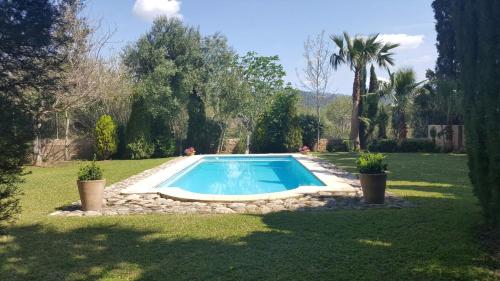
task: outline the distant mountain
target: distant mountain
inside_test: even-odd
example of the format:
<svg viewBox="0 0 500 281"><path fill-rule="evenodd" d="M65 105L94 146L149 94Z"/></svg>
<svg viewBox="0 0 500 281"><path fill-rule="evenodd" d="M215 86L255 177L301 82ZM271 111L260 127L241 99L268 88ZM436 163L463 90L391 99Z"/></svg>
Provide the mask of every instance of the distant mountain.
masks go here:
<svg viewBox="0 0 500 281"><path fill-rule="evenodd" d="M306 91L301 91L301 105L305 107L315 107L316 105L316 97L314 92ZM324 98L324 99L321 104L322 107L326 105L335 100L337 96L340 96L340 94L335 94L327 93Z"/></svg>

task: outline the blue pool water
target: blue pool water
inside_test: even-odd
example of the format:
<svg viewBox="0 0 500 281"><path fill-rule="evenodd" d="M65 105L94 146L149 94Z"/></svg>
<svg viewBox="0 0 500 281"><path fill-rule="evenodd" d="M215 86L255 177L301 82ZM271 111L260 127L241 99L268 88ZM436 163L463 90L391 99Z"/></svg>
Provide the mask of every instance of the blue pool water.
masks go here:
<svg viewBox="0 0 500 281"><path fill-rule="evenodd" d="M233 157L229 156L222 157L210 156L206 156L176 176L159 185L160 188L177 187L191 192L205 194L230 195L243 195L269 193L284 191L296 188L299 186L324 186L324 184L296 160L291 156L237 156Z"/></svg>

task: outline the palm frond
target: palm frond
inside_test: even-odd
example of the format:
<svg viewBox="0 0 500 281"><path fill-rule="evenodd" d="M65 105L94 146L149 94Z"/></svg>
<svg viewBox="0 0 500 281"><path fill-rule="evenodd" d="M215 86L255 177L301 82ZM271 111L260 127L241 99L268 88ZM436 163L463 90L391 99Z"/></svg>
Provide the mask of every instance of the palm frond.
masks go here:
<svg viewBox="0 0 500 281"><path fill-rule="evenodd" d="M335 53L330 56L330 63L335 70L337 70L339 66L345 63L346 62L344 56L342 56L340 55Z"/></svg>

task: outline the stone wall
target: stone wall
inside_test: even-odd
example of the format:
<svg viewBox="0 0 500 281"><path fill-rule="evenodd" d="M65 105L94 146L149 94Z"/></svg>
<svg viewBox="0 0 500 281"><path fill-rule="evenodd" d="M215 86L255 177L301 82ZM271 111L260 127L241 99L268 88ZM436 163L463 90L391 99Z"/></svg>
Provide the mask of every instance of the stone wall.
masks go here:
<svg viewBox="0 0 500 281"><path fill-rule="evenodd" d="M317 152L325 152L327 151L327 147L328 143L329 140L325 138L321 138L323 139L320 139L318 147Z"/></svg>
<svg viewBox="0 0 500 281"><path fill-rule="evenodd" d="M48 164L57 162L64 161L64 153L65 143L64 139L42 139L41 142L42 146L41 151L43 161ZM68 143L69 154L71 159L91 159L94 152L94 143L92 139L88 138L78 138L76 139L70 139ZM30 158L29 161L33 161Z"/></svg>
<svg viewBox="0 0 500 281"><path fill-rule="evenodd" d="M225 140L221 151L220 154L234 154L239 141L241 141L237 138L231 138ZM318 152L325 152L327 151L327 147L329 140L325 138L321 138L319 143L318 150ZM311 148L315 150L315 147Z"/></svg>
<svg viewBox="0 0 500 281"><path fill-rule="evenodd" d="M452 140L453 151L465 151L465 134L463 125L452 125L452 133L453 131ZM437 146L443 148L446 142L445 138L446 138L444 131L447 125L428 125L428 138L432 140L430 131L431 132L432 128L435 128L437 136L436 137L435 142Z"/></svg>

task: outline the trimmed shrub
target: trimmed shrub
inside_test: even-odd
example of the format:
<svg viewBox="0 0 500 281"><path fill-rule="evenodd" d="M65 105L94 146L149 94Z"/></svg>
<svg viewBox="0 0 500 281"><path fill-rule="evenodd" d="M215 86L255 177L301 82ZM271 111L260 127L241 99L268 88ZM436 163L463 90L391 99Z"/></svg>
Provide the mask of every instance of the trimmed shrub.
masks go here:
<svg viewBox="0 0 500 281"><path fill-rule="evenodd" d="M153 155L155 148L153 144L150 144L146 142L144 137L140 137L133 142L128 144L127 147L131 159L144 159L149 158Z"/></svg>
<svg viewBox="0 0 500 281"><path fill-rule="evenodd" d="M98 120L96 124L95 132L96 144L96 153L99 159L108 159L117 152L118 144L117 126L110 115L102 115Z"/></svg>
<svg viewBox="0 0 500 281"><path fill-rule="evenodd" d="M438 151L433 141L432 140L424 139L406 139L401 142L399 149L400 152L426 152L430 153Z"/></svg>
<svg viewBox="0 0 500 281"><path fill-rule="evenodd" d="M424 152L431 153L440 151L436 147L432 140L424 139L407 139L398 144L396 140L388 139L383 139L379 140L375 140L370 143L367 149L372 152L384 152L388 153L393 152L404 152L408 153L413 152Z"/></svg>
<svg viewBox="0 0 500 281"><path fill-rule="evenodd" d="M348 142L345 141L347 140L337 139L331 139L333 140L329 140L327 144L327 151L330 152L347 152L349 151Z"/></svg>
<svg viewBox="0 0 500 281"><path fill-rule="evenodd" d="M396 140L388 139L381 139L379 140L375 140L371 142L368 146L368 150L372 152L397 152L399 149L398 144Z"/></svg>
<svg viewBox="0 0 500 281"><path fill-rule="evenodd" d="M265 153L296 152L302 145L302 137L300 127L298 123L297 112L297 105L298 97L296 92L292 90L288 90L284 92L276 94L273 102L269 110L262 117L257 124L256 129L252 136L252 151Z"/></svg>
<svg viewBox="0 0 500 281"><path fill-rule="evenodd" d="M301 115L298 117L298 121L302 132L302 144L307 146L312 149L316 148L317 136L317 128L318 120L317 116L307 114L305 115ZM320 136L323 135L324 128L323 124L320 124Z"/></svg>
<svg viewBox="0 0 500 281"><path fill-rule="evenodd" d="M155 157L165 157L174 155L174 154L176 150L175 140L169 137L162 136L158 136L154 141L153 147L154 147L153 151L154 151L152 156Z"/></svg>

